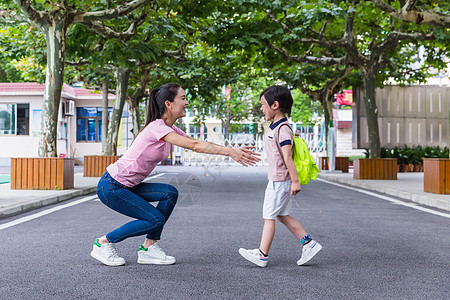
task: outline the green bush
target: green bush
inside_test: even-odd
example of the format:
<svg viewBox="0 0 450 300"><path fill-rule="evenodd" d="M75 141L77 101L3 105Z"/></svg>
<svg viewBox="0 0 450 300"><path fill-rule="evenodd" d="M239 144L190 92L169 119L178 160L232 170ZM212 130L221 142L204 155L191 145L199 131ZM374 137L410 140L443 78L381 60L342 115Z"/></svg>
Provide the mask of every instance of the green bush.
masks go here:
<svg viewBox="0 0 450 300"><path fill-rule="evenodd" d="M355 159L366 158L363 156L349 156L349 162L353 162L354 160Z"/></svg>
<svg viewBox="0 0 450 300"><path fill-rule="evenodd" d="M442 149L438 146L434 147L426 147L423 149L424 153L423 157L428 158L449 158L449 148L447 147L445 147Z"/></svg>
<svg viewBox="0 0 450 300"><path fill-rule="evenodd" d="M405 144L404 147L400 148L396 146L393 148L389 148L381 147L381 158L396 158L399 165L404 164L423 164L423 158L449 158L449 148L447 147L441 148L438 146L433 147L429 146L426 147L418 146L409 147ZM369 158L369 151L366 147L364 154L365 158ZM353 157L356 158L363 158L361 157Z"/></svg>
<svg viewBox="0 0 450 300"><path fill-rule="evenodd" d="M396 158L398 164L423 164L423 158L449 158L449 148L445 147L441 149L439 146L433 147L428 146L424 148L421 146L417 146L409 147L405 145L401 148L396 147L392 148L381 148L381 158Z"/></svg>

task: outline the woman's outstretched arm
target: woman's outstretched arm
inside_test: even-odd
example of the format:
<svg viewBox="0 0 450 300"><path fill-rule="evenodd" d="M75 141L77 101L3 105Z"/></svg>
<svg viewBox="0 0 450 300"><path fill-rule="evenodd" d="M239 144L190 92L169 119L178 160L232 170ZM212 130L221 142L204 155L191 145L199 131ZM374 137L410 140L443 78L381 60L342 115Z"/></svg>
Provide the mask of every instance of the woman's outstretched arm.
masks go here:
<svg viewBox="0 0 450 300"><path fill-rule="evenodd" d="M175 132L172 132L161 138L165 141L174 145L178 146L195 151L201 153L212 154L225 155L230 157L237 162L245 166L254 165L261 160L256 156L260 155L252 151L252 147L229 148L224 146L209 142L198 140L183 136Z"/></svg>

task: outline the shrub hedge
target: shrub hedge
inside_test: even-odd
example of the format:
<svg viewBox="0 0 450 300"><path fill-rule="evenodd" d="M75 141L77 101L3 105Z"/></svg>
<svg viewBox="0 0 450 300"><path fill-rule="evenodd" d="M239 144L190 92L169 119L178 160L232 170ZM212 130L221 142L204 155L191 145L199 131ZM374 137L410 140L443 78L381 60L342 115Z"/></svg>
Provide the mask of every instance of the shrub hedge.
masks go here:
<svg viewBox="0 0 450 300"><path fill-rule="evenodd" d="M427 147L417 146L409 147L406 145L403 147L386 148L382 147L381 150L381 158L396 158L399 165L406 164L423 164L423 158L449 158L449 147L440 148L439 146L432 147L428 146ZM369 152L366 148L365 155L367 159L369 156Z"/></svg>

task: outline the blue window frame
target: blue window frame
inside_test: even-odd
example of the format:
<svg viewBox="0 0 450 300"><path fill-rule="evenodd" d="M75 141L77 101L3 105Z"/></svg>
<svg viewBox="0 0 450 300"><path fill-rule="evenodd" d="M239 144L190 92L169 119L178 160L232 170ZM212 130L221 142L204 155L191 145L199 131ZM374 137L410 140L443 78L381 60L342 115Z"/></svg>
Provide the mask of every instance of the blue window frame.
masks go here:
<svg viewBox="0 0 450 300"><path fill-rule="evenodd" d="M102 107L77 107L77 142L102 142ZM108 108L109 116L111 113L113 108Z"/></svg>

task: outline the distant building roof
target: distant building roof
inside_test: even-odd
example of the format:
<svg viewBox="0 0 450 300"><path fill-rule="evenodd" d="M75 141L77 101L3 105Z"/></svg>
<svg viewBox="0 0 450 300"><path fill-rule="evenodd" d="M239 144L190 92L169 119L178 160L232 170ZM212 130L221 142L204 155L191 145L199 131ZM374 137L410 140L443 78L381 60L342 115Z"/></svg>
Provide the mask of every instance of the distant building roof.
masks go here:
<svg viewBox="0 0 450 300"><path fill-rule="evenodd" d="M24 83L0 83L0 95L43 95L45 88L45 84L43 84L32 82L28 82ZM62 97L66 98L75 99L97 99L102 97L102 92L100 91L92 90L84 88L75 88L63 83ZM114 98L114 94L109 94L109 98Z"/></svg>
<svg viewBox="0 0 450 300"><path fill-rule="evenodd" d="M10 92L15 94L24 92L26 93L30 92L35 93L43 93L44 91L45 86L46 85L37 83L31 82L27 83L0 83L0 90L1 94Z"/></svg>

